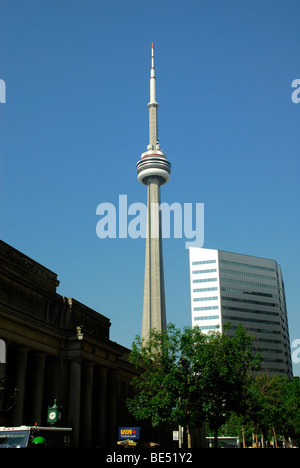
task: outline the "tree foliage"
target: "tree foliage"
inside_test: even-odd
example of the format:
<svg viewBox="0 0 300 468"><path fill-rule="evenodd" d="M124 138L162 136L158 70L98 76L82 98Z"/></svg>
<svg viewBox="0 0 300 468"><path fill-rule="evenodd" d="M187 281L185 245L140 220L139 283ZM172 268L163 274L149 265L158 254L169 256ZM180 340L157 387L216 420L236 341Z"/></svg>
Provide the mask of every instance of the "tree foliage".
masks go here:
<svg viewBox="0 0 300 468"><path fill-rule="evenodd" d="M257 446L260 435L261 443L264 447L266 440L273 440L275 447L278 446L278 439L284 440L286 445L289 446L289 438L299 443L300 433L300 383L298 378L291 381L289 379L278 374L271 376L262 374L258 374L248 389L245 414L243 414L242 423L243 428L249 433L254 435Z"/></svg>
<svg viewBox="0 0 300 468"><path fill-rule="evenodd" d="M138 419L150 419L154 427L163 422L168 422L186 427L189 435L190 428L200 424L203 419L203 407L201 381L198 376L204 364L203 360L204 356L205 336L196 328L185 328L182 334L172 323L166 331L160 332L151 329L148 341L144 342L138 336L133 344L130 360L136 367L144 370L142 374L133 380L135 395L133 399L128 400L128 406L131 413Z"/></svg>
<svg viewBox="0 0 300 468"><path fill-rule="evenodd" d="M260 361L259 356L253 356L251 344L253 338L247 335L245 328L239 327L236 331L233 337L226 334L217 333L209 336L207 342L207 349L208 353L206 379L205 384L205 409L206 421L213 430L215 439L215 447L217 444L218 430L227 420L232 411L240 414L245 411L245 401L247 393L253 377L253 371L258 370Z"/></svg>
<svg viewBox="0 0 300 468"><path fill-rule="evenodd" d="M133 380L135 396L127 401L129 410L137 419L150 419L153 426L157 426L160 422L167 422L186 427L189 447L191 446L190 429L199 426L205 419L213 427L216 440L219 427L224 423L232 411L242 412L246 393L251 377L251 371L258 366L257 359L252 356L251 339L243 328L238 328L233 338L226 334L217 333L210 335L204 335L198 327L185 327L182 332L171 323L167 330L162 332L151 330L148 340L143 341L138 336L134 342L130 359L135 366L143 369L141 375Z"/></svg>

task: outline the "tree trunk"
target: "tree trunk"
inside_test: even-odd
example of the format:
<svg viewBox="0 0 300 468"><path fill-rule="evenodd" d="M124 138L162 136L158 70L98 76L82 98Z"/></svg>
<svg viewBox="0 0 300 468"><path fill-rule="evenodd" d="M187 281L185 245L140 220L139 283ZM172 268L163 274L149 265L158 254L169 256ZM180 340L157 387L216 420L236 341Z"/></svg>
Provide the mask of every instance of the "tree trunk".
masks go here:
<svg viewBox="0 0 300 468"><path fill-rule="evenodd" d="M242 434L243 444L243 448L246 448L245 439L244 425L243 427L242 425Z"/></svg>
<svg viewBox="0 0 300 468"><path fill-rule="evenodd" d="M275 448L278 448L276 435L274 426L273 428L274 440L275 444Z"/></svg>
<svg viewBox="0 0 300 468"><path fill-rule="evenodd" d="M255 440L256 448L258 448L258 425L256 425L255 432Z"/></svg>
<svg viewBox="0 0 300 468"><path fill-rule="evenodd" d="M214 431L214 448L218 448L218 429L217 427Z"/></svg>
<svg viewBox="0 0 300 468"><path fill-rule="evenodd" d="M191 438L191 434L189 425L188 424L186 428L187 438L187 442L188 448L192 448Z"/></svg>

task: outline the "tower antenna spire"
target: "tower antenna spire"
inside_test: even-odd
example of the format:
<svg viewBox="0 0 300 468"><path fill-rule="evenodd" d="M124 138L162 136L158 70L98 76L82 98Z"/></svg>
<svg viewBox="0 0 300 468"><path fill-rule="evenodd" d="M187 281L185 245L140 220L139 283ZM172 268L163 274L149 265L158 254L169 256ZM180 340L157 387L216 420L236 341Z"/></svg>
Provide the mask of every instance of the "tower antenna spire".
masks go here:
<svg viewBox="0 0 300 468"><path fill-rule="evenodd" d="M151 59L150 82L150 100L148 104L149 114L149 142L148 149L154 149L159 148L158 141L158 135L157 114L158 104L156 100L156 81L154 63L154 46L152 41L151 52Z"/></svg>
<svg viewBox="0 0 300 468"><path fill-rule="evenodd" d="M149 104L156 104L158 108L158 105L156 101L156 82L155 77L154 58L154 46L152 41L151 54L151 62L150 81L150 100Z"/></svg>

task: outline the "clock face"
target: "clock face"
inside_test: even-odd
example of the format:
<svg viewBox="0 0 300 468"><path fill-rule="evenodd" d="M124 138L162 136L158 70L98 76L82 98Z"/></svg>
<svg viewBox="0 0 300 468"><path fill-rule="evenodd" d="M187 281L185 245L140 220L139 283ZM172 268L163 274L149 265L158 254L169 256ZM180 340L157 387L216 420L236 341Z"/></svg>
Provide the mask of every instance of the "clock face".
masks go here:
<svg viewBox="0 0 300 468"><path fill-rule="evenodd" d="M56 417L56 412L52 411L51 411L48 416L50 420L54 420Z"/></svg>

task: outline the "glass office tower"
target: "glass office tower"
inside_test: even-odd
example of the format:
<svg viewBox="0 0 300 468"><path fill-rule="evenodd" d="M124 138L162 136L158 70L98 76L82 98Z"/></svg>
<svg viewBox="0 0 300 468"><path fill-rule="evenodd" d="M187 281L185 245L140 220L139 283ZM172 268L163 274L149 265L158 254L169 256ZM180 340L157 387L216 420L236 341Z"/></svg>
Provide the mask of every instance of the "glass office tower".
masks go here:
<svg viewBox="0 0 300 468"><path fill-rule="evenodd" d="M189 248L190 285L191 309L192 326L197 326L205 333L218 330L223 332L225 323L230 321L231 327L228 333L233 333L238 325L242 325L250 334L255 336L254 347L262 356L262 371L270 375L279 374L292 378L292 366L287 315L284 286L280 265L274 260L217 250L200 248Z"/></svg>

